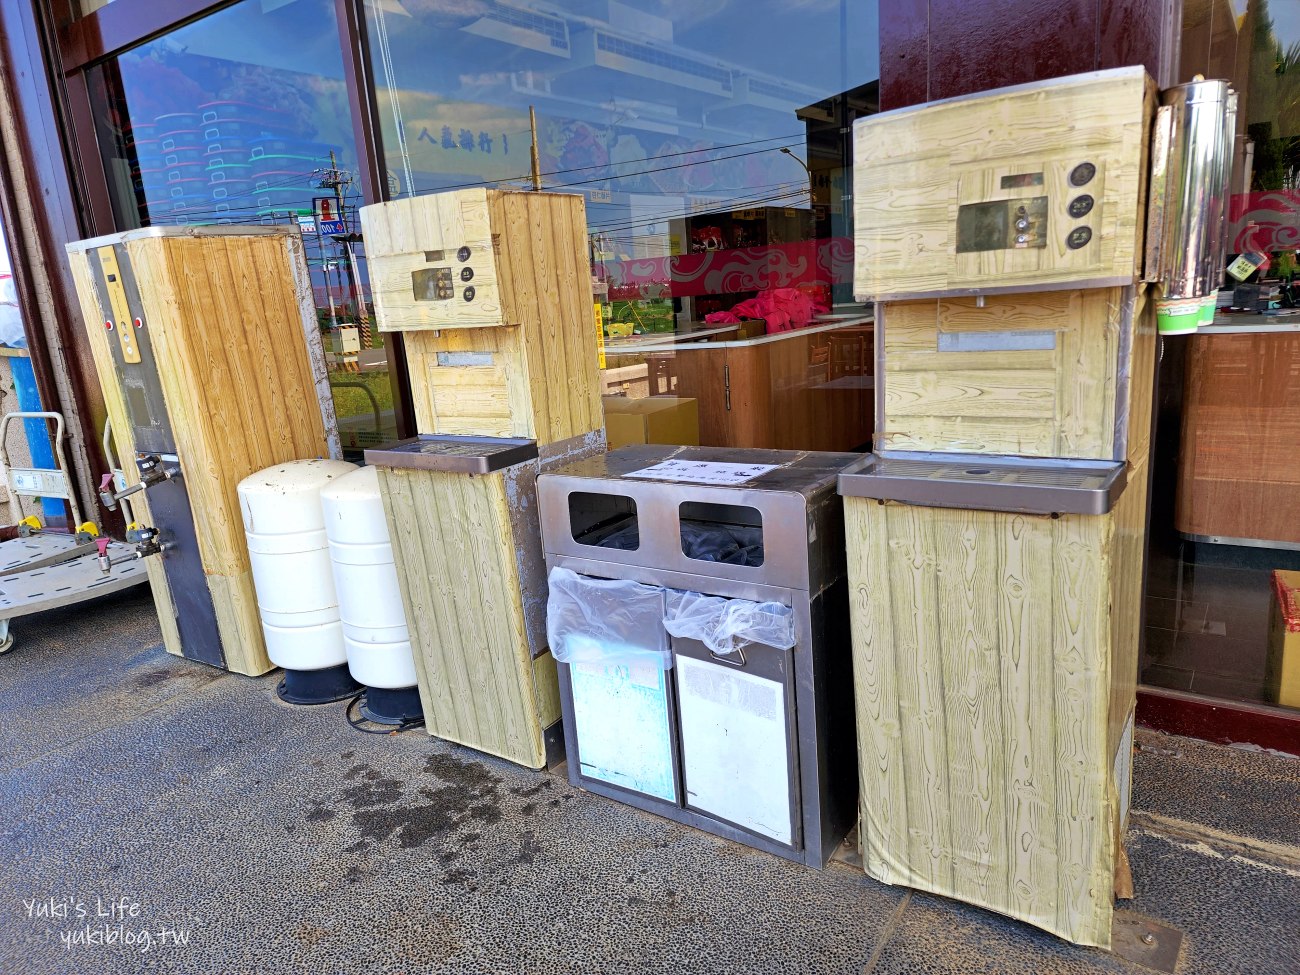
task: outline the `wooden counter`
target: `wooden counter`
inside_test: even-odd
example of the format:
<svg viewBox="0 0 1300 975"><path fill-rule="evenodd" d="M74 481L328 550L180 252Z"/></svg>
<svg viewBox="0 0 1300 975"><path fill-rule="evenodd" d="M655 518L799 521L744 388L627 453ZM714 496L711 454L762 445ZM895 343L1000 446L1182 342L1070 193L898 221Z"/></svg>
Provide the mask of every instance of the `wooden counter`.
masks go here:
<svg viewBox="0 0 1300 975"><path fill-rule="evenodd" d="M1300 548L1300 456L1300 321L1260 318L1255 324L1210 326L1189 337L1182 441L1175 526L1180 533L1197 539Z"/></svg>
<svg viewBox="0 0 1300 975"><path fill-rule="evenodd" d="M699 400L700 443L706 446L837 451L850 451L870 442L873 424L873 322L862 316L829 321L803 329L732 341L680 342L640 346L638 354L672 357L673 394Z"/></svg>

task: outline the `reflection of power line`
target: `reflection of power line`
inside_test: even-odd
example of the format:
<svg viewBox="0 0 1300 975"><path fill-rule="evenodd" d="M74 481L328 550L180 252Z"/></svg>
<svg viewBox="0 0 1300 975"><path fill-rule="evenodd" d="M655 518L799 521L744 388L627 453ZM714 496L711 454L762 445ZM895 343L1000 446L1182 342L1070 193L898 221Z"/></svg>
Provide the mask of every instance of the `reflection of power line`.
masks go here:
<svg viewBox="0 0 1300 975"><path fill-rule="evenodd" d="M672 219L683 219L712 213L723 208L738 208L751 207L804 197L810 193L806 187L783 193L756 197L748 196L741 196L708 204L706 208L690 212L673 214L668 216L660 215L645 219L638 219L618 224L609 224L595 228L597 236L666 222Z"/></svg>
<svg viewBox="0 0 1300 975"><path fill-rule="evenodd" d="M726 209L760 192L789 186L775 196L782 197L807 194L807 188L797 186L789 181L734 188L743 191L741 195L694 201L685 210L681 203L670 203L659 209L644 209L635 216L625 215L601 222L588 223L591 231L606 231L624 229L630 225L640 226L687 217L692 217ZM618 204L626 209L626 204Z"/></svg>
<svg viewBox="0 0 1300 975"><path fill-rule="evenodd" d="M705 159L663 167L657 167L639 170L631 173L621 174L620 178L635 175L646 175L720 162L774 151L777 147L768 147L741 153L737 153L712 159ZM606 181L612 177L598 177L593 179L580 180L564 183L554 184L548 189L560 189L568 187L586 185L593 183Z"/></svg>
<svg viewBox="0 0 1300 975"><path fill-rule="evenodd" d="M219 211L215 210L201 211L215 220L224 218L227 214L266 211L273 216L282 212L285 216L302 211L311 211L314 196L303 201L274 204L258 204L240 207L232 207ZM276 184L269 184L254 192L262 192L294 181L290 179L286 183ZM345 199L349 200L360 199L360 193L352 192L346 195ZM179 211L167 211L170 213Z"/></svg>
<svg viewBox="0 0 1300 975"><path fill-rule="evenodd" d="M774 150L779 147L772 146L764 149L713 158L700 159L672 166L649 169L630 170L585 180L556 184L545 188L550 190L599 182L725 161ZM790 140L804 137L803 132L788 136L776 137L708 148L700 148L648 157L646 162L680 156L710 153L769 142ZM529 173L517 176L436 186L413 196L515 182L528 182L532 179ZM540 176L551 176L600 169L611 169L632 165L632 162L612 162L570 169L542 172Z"/></svg>
<svg viewBox="0 0 1300 975"><path fill-rule="evenodd" d="M623 174L620 178L675 170L746 157L774 151L781 147L767 147L767 148L732 154L711 159L695 160L668 166L643 169ZM262 205L227 209L218 212L222 214L263 210L283 210L287 213L296 207L291 203L270 207ZM592 179L575 181L568 183L556 184L549 189L558 189L604 182L611 177L600 177ZM452 190L488 185L480 182L440 187L435 192L444 192ZM712 152L718 150L690 150L688 154L703 152ZM310 199L302 208L310 208ZM256 190L248 195L252 195L262 190ZM320 171L314 169L312 173Z"/></svg>

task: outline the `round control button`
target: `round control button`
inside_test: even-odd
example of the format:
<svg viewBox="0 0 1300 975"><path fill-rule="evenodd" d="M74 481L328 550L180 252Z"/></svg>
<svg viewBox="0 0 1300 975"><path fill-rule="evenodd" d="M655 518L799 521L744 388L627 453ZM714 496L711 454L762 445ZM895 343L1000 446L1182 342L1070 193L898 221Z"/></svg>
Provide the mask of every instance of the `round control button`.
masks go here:
<svg viewBox="0 0 1300 975"><path fill-rule="evenodd" d="M1069 234L1066 241L1067 245L1070 249L1078 249L1084 246L1091 240L1092 232L1090 228L1086 226L1082 226L1073 229Z"/></svg>
<svg viewBox="0 0 1300 975"><path fill-rule="evenodd" d="M473 269L469 267L464 267L459 274L462 281L467 282L473 279L474 275Z"/></svg>
<svg viewBox="0 0 1300 975"><path fill-rule="evenodd" d="M457 252L457 257L460 262L464 262L468 260L471 255L471 249L467 246L461 246Z"/></svg>
<svg viewBox="0 0 1300 975"><path fill-rule="evenodd" d="M1094 203L1094 199L1091 195L1083 194L1070 201L1068 208L1069 215L1074 218L1080 218L1086 215L1092 210Z"/></svg>
<svg viewBox="0 0 1300 975"><path fill-rule="evenodd" d="M115 326L113 320L105 320L104 326L106 330L110 331L114 330Z"/></svg>
<svg viewBox="0 0 1300 975"><path fill-rule="evenodd" d="M1094 178L1096 171L1095 165L1090 162L1083 162L1074 167L1070 174L1069 179L1071 185L1078 187L1086 184Z"/></svg>
<svg viewBox="0 0 1300 975"><path fill-rule="evenodd" d="M463 294L463 298L467 303L474 299L476 292L475 288L472 286L464 288Z"/></svg>

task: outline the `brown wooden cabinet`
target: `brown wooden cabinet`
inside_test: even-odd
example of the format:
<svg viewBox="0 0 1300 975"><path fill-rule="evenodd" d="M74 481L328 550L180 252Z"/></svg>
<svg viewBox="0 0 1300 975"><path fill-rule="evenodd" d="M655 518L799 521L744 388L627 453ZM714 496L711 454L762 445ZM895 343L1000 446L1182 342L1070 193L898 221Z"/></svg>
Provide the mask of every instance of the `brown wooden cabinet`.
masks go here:
<svg viewBox="0 0 1300 975"><path fill-rule="evenodd" d="M1190 337L1185 384L1185 402L1176 514L1177 531L1197 539L1256 542L1300 546L1300 519L1297 515L1300 478L1300 325L1281 331L1228 327L1221 331L1204 331Z"/></svg>
<svg viewBox="0 0 1300 975"><path fill-rule="evenodd" d="M674 350L675 394L699 400L700 443L707 446L834 451L850 451L870 444L873 422L873 325L870 320L857 319L841 324L836 323L738 341L720 341L683 345Z"/></svg>

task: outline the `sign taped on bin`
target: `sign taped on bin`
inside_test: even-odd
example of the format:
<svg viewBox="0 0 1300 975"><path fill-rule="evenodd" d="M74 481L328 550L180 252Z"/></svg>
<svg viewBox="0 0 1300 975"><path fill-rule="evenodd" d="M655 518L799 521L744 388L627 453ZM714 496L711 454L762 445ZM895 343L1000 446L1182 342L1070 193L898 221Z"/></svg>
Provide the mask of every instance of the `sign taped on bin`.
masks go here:
<svg viewBox="0 0 1300 975"><path fill-rule="evenodd" d="M695 461L679 459L671 459L646 468L628 473L626 477L677 482L724 486L743 484L776 469L779 465L745 464Z"/></svg>

